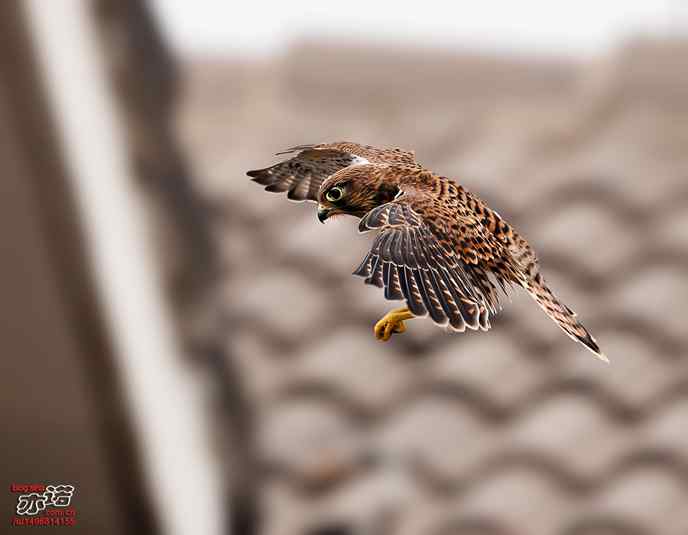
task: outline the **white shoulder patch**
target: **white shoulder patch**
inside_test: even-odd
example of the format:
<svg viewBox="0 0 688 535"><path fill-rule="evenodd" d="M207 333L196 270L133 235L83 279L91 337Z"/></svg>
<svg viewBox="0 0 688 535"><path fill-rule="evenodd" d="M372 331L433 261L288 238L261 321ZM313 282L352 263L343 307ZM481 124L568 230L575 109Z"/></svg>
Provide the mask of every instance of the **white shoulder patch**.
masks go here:
<svg viewBox="0 0 688 535"><path fill-rule="evenodd" d="M350 166L362 165L370 163L366 158L361 157L352 154L351 157L352 158Z"/></svg>

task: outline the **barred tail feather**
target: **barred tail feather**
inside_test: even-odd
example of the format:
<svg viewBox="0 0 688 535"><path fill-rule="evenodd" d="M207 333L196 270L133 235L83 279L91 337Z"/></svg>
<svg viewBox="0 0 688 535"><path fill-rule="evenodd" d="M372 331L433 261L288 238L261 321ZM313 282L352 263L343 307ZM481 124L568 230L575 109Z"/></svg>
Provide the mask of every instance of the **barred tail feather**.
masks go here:
<svg viewBox="0 0 688 535"><path fill-rule="evenodd" d="M608 359L601 350L596 341L583 325L577 320L576 315L569 307L559 301L538 273L531 279L524 284L524 287L543 310L570 338L583 344L587 348L599 359L605 362L609 363Z"/></svg>

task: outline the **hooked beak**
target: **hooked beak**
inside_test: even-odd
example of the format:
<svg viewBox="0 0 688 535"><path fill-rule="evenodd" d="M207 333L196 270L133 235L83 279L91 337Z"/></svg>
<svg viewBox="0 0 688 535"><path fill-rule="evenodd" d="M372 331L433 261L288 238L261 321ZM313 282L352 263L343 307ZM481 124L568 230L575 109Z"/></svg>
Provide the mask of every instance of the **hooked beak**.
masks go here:
<svg viewBox="0 0 688 535"><path fill-rule="evenodd" d="M324 223L328 218L330 214L331 210L326 208L319 204L318 206L317 213L318 220L322 223Z"/></svg>

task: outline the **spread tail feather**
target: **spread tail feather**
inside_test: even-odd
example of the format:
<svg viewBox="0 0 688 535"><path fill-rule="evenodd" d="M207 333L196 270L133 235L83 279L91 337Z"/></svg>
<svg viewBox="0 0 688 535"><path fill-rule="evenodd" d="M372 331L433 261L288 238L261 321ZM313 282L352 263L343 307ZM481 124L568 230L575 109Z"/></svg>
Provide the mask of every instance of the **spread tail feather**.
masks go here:
<svg viewBox="0 0 688 535"><path fill-rule="evenodd" d="M548 287L539 273L524 284L524 287L543 310L570 338L581 343L595 355L595 357L609 364L608 359L602 351L594 338L578 320L575 313L567 306L559 301L553 293Z"/></svg>

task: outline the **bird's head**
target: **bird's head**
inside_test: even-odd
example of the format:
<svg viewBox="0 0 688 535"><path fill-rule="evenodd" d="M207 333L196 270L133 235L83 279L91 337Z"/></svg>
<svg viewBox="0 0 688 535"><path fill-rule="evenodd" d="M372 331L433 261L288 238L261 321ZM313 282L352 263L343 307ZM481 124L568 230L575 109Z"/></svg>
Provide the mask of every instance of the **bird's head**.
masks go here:
<svg viewBox="0 0 688 535"><path fill-rule="evenodd" d="M343 214L361 218L372 209L393 199L398 192L397 181L393 180L388 165L365 164L348 167L337 172L326 179L321 186L318 197L318 218L321 223L331 217Z"/></svg>

